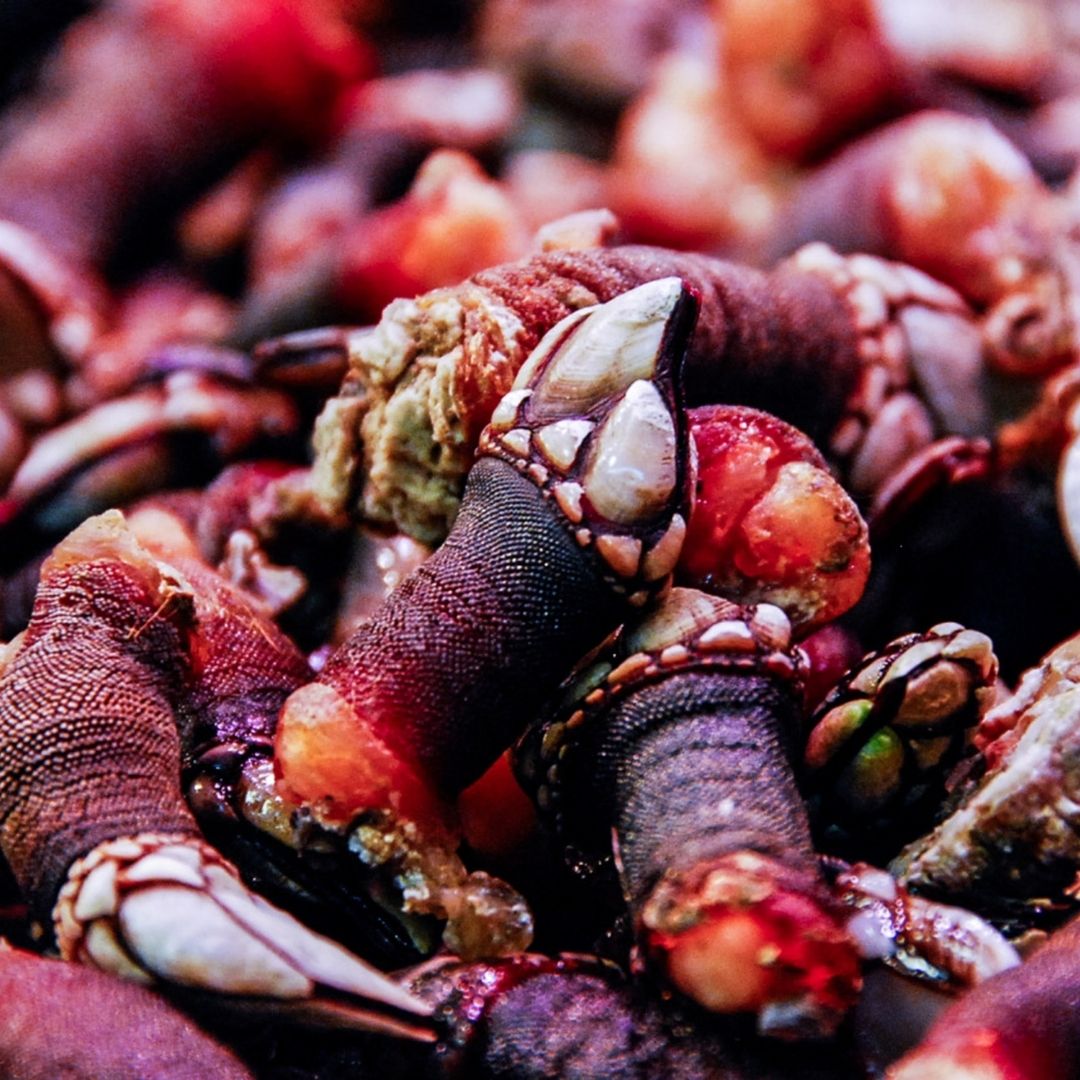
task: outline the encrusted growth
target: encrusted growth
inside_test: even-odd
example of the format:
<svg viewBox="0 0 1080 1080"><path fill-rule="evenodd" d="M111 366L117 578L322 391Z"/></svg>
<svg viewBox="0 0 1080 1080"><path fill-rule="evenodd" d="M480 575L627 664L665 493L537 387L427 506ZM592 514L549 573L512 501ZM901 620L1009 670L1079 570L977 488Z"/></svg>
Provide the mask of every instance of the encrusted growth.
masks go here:
<svg viewBox="0 0 1080 1080"><path fill-rule="evenodd" d="M921 634L908 634L865 656L839 683L813 713L803 754L803 774L816 832L826 849L887 860L902 844L931 825L946 796L946 780L970 744L971 734L996 695L997 661L987 636L956 623L942 623Z"/></svg>
<svg viewBox="0 0 1080 1080"><path fill-rule="evenodd" d="M1078 638L1072 638L1050 653L1039 667L1025 674L1015 695L988 712L974 737L986 757L986 774L971 784L953 811L933 832L909 845L895 861L897 875L906 886L930 894L964 899L1004 914L1028 908L1031 915L1048 899L1061 901L1074 882L1079 858L1077 796L1080 785L1080 692L1076 682Z"/></svg>

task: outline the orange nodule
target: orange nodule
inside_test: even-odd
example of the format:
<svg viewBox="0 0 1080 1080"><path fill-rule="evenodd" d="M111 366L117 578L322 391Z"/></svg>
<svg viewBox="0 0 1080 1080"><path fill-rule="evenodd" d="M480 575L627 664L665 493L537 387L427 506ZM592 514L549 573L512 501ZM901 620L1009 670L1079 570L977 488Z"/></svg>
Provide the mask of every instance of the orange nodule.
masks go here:
<svg viewBox="0 0 1080 1080"><path fill-rule="evenodd" d="M755 1011L768 1000L771 980L768 970L759 963L759 956L771 945L760 923L751 913L729 912L723 916L707 918L690 929L670 939L666 960L667 977L677 989L707 1009L718 1012Z"/></svg>
<svg viewBox="0 0 1080 1080"><path fill-rule="evenodd" d="M444 835L456 832L452 809L434 792L424 778L379 738L373 729L333 687L316 681L294 692L283 707L275 740L274 757L280 791L285 797L312 806L324 819L344 823L365 809L384 809L413 822L427 834Z"/></svg>
<svg viewBox="0 0 1080 1080"><path fill-rule="evenodd" d="M714 0L714 7L723 28L721 48L725 80L741 122L771 155L798 160L816 157L844 135L865 125L888 102L895 78L895 61L877 22L871 0Z"/></svg>
<svg viewBox="0 0 1080 1080"><path fill-rule="evenodd" d="M464 838L473 849L484 854L498 856L508 854L521 845L531 834L536 822L535 810L532 803L514 777L508 750L476 781L461 793L458 800L458 809Z"/></svg>
<svg viewBox="0 0 1080 1080"><path fill-rule="evenodd" d="M678 569L680 582L744 602L772 602L783 608L802 634L835 618L859 599L869 574L869 549L866 526L855 504L827 470L820 454L806 436L769 414L735 406L712 406L691 410L691 431L699 458L696 499Z"/></svg>
<svg viewBox="0 0 1080 1080"><path fill-rule="evenodd" d="M768 897L749 905L719 905L705 909L696 924L684 930L655 933L648 942L651 953L658 958L672 985L704 1007L717 1012L755 1012L772 1003L809 999L822 1014L839 1017L853 1004L861 981L858 953L848 935L812 898L778 889Z"/></svg>

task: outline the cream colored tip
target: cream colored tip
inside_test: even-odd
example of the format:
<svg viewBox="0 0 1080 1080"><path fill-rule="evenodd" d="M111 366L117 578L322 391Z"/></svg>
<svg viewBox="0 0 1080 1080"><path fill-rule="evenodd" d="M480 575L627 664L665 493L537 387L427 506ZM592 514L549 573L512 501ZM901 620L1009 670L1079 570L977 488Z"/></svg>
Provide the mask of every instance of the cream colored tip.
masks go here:
<svg viewBox="0 0 1080 1080"><path fill-rule="evenodd" d="M184 578L179 572L154 558L138 540L121 511L112 509L85 520L57 545L42 566L41 575L42 581L57 572L82 563L102 561L120 562L143 577L148 591L152 595L176 594L190 591Z"/></svg>
<svg viewBox="0 0 1080 1080"><path fill-rule="evenodd" d="M189 558L199 560L201 554L189 530L177 515L163 508L152 506L146 506L132 512L127 520L130 531L137 542L163 559Z"/></svg>
<svg viewBox="0 0 1080 1080"><path fill-rule="evenodd" d="M768 975L759 960L770 943L753 916L735 914L725 918L711 920L677 937L666 958L667 973L670 980L678 989L707 1009L720 1013L757 1010L765 1001Z"/></svg>
<svg viewBox="0 0 1080 1080"><path fill-rule="evenodd" d="M910 1055L886 1071L886 1080L1006 1080L1006 1075L990 1060L958 1062L952 1053L924 1051Z"/></svg>
<svg viewBox="0 0 1080 1080"><path fill-rule="evenodd" d="M55 548L43 565L42 575L82 562L114 559L135 565L149 563L153 565L153 561L131 531L123 512L111 509L85 520L64 538Z"/></svg>

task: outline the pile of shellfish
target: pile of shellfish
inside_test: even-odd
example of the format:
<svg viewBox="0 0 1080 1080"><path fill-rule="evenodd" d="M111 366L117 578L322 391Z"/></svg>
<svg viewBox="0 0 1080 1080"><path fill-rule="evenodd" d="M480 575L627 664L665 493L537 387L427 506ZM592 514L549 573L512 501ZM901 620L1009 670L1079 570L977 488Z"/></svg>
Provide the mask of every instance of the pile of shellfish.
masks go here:
<svg viewBox="0 0 1080 1080"><path fill-rule="evenodd" d="M462 1078L1051 1077L1073 1075L1080 1039L1080 625L1080 138L1080 15L1065 0L841 0L476 0L416 6L376 0L83 0L40 8L16 0L0 16L0 1077Z"/></svg>

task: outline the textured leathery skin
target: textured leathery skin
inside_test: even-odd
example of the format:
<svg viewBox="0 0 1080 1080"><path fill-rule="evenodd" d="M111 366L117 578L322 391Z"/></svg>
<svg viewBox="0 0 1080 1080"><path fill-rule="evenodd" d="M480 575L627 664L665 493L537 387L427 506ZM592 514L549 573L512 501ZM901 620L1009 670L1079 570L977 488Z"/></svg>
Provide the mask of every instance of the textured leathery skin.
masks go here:
<svg viewBox="0 0 1080 1080"><path fill-rule="evenodd" d="M819 1080L860 1074L844 1043L791 1044L757 1038L745 1018L707 1017L684 1005L662 999L647 985L636 985L588 956L546 958L527 954L503 961L456 964L451 957L431 975L422 970L409 981L410 989L438 1007L452 1034L434 1050L421 1044L384 1040L339 1045L317 1072L324 1080L348 1080L360 1076L403 1076L444 1080L752 1080ZM312 1050L305 1046L303 1064L309 1066ZM506 964L519 968L505 978Z"/></svg>
<svg viewBox="0 0 1080 1080"><path fill-rule="evenodd" d="M110 1080L250 1080L250 1073L234 1057L158 996L146 989L80 965L50 960L19 950L0 950L0 1075L21 1080L99 1080L106 1077Z"/></svg>
<svg viewBox="0 0 1080 1080"><path fill-rule="evenodd" d="M768 274L706 256L643 246L627 246L618 248L554 252L478 273L464 289L477 286L512 309L527 329L526 354L547 329L584 303L604 302L648 281L677 275L701 297L698 322L689 347L685 371L685 393L689 405L729 400L773 411L818 439L833 426L858 374L857 334L842 299L815 275L783 270Z"/></svg>
<svg viewBox="0 0 1080 1080"><path fill-rule="evenodd" d="M206 743L271 741L279 710L288 694L311 679L311 669L297 647L277 626L269 614L251 604L244 594L196 560L179 558L172 561L194 587L197 622L191 645L192 660L187 693L179 715L186 757Z"/></svg>
<svg viewBox="0 0 1080 1080"><path fill-rule="evenodd" d="M567 976L540 974L507 991L489 1010L482 1041L483 1059L477 1075L532 1080L555 1076L571 1080L754 1080L779 1080L783 1077L823 1078L841 1073L835 1048L808 1048L804 1044L794 1051L780 1044L752 1039L749 1026L739 1021L712 1017L697 1024L663 1006L653 995L584 971Z"/></svg>
<svg viewBox="0 0 1080 1080"><path fill-rule="evenodd" d="M814 857L806 818L789 763L789 747L796 715L796 702L789 684L757 674L688 670L641 687L615 703L609 713L591 723L563 765L564 821L591 820L593 840L600 841L604 829L616 828L626 891L633 904L643 901L659 877L667 870L684 870L721 855L746 849L774 857L786 864L813 866Z"/></svg>
<svg viewBox="0 0 1080 1080"><path fill-rule="evenodd" d="M444 545L393 593L379 613L338 649L318 679L335 687L359 713L372 718L377 734L407 760L417 762L445 793L459 790L475 779L522 730L579 657L605 637L621 618L625 605L603 581L600 561L582 550L532 483L503 461L483 459L473 468L456 525Z"/></svg>
<svg viewBox="0 0 1080 1080"><path fill-rule="evenodd" d="M46 576L39 589L33 616L20 650L0 678L0 847L39 918L46 918L70 864L102 841L148 831L197 834L179 788L180 746L170 702L180 679L183 654L179 631L157 611L161 601L151 597L135 572L118 561L83 562Z"/></svg>

